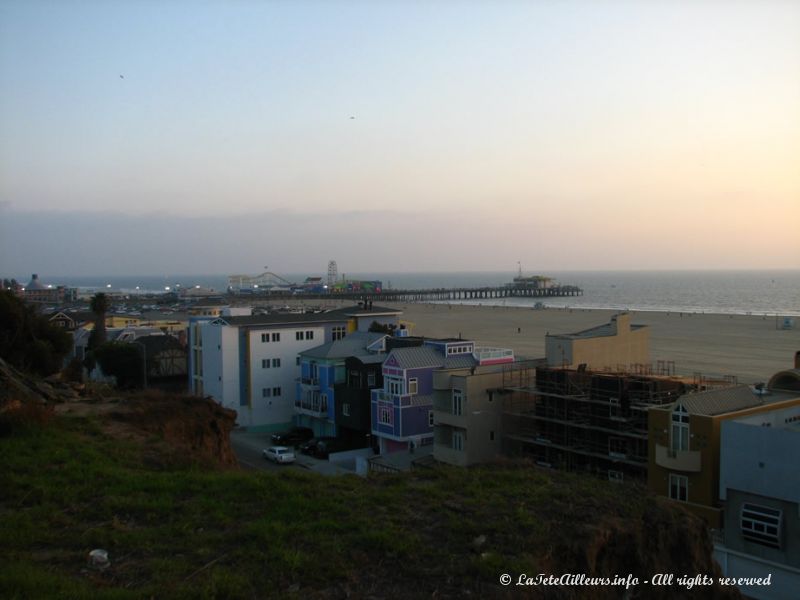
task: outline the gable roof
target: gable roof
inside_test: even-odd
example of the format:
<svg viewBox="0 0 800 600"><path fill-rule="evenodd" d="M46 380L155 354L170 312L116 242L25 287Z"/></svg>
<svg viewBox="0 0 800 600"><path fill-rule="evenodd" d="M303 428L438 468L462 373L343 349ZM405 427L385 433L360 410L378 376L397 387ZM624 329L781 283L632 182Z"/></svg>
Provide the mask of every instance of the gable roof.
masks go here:
<svg viewBox="0 0 800 600"><path fill-rule="evenodd" d="M431 346L418 346L414 347L395 348L390 354L394 359L398 367L402 369L410 369L430 367L439 368L459 368L475 366L477 362L471 354L462 354L446 356Z"/></svg>

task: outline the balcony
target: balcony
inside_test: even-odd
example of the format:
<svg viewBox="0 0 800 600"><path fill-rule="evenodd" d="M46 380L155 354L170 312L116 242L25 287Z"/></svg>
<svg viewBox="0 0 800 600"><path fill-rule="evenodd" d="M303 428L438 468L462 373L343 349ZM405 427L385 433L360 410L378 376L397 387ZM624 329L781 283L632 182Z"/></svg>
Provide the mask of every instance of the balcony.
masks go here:
<svg viewBox="0 0 800 600"><path fill-rule="evenodd" d="M327 413L328 409L327 402L308 400L295 400L295 413L307 415L314 417L323 418L327 417Z"/></svg>
<svg viewBox="0 0 800 600"><path fill-rule="evenodd" d="M655 461L657 465L667 469L686 472L701 472L701 451L675 451L666 446L656 444L655 451Z"/></svg>

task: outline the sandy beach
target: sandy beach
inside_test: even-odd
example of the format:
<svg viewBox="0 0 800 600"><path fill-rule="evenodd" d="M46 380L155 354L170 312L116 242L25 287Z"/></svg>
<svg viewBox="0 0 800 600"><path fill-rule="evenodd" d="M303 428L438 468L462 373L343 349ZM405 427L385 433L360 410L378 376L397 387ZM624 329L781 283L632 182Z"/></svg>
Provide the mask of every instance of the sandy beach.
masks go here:
<svg viewBox="0 0 800 600"><path fill-rule="evenodd" d="M698 371L706 375L736 375L741 383L764 382L777 371L793 367L794 353L800 349L800 319L795 319L795 328L790 330L777 329L775 317L733 315L642 312L633 311L633 323L650 326L651 361L663 360L674 361L677 373L690 375ZM517 356L536 358L544 356L544 340L547 333L571 333L608 322L615 310L560 309L552 308L541 310L514 307L404 303L385 305L404 310L402 320L410 324L413 334L429 337L461 337L477 341L480 345L512 348Z"/></svg>

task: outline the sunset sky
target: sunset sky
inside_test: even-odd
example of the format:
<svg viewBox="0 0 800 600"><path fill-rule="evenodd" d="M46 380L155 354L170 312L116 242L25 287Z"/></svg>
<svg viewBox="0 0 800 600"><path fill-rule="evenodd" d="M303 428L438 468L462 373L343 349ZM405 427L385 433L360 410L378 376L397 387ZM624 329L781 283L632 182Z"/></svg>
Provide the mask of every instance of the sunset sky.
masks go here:
<svg viewBox="0 0 800 600"><path fill-rule="evenodd" d="M0 1L0 6L0 274L58 273L257 272L267 263L277 272L322 271L330 258L349 271L514 270L518 260L533 269L799 268L800 257L800 1L505 2L225 1Z"/></svg>

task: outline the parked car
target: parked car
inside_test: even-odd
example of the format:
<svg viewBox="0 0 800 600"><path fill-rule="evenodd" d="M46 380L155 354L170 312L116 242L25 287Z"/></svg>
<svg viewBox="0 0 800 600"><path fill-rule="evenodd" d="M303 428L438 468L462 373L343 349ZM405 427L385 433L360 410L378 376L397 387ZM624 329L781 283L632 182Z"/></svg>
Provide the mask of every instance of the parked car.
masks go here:
<svg viewBox="0 0 800 600"><path fill-rule="evenodd" d="M321 441L315 445L313 455L318 458L323 459L327 459L331 453L340 452L351 449L351 446L341 440L333 438Z"/></svg>
<svg viewBox="0 0 800 600"><path fill-rule="evenodd" d="M292 449L282 446L274 446L263 450L262 453L265 459L273 461L280 464L286 464L294 462L296 458Z"/></svg>
<svg viewBox="0 0 800 600"><path fill-rule="evenodd" d="M293 427L292 429L274 434L270 437L274 445L296 446L314 437L314 434L312 429L305 427Z"/></svg>
<svg viewBox="0 0 800 600"><path fill-rule="evenodd" d="M336 438L330 437L315 437L300 445L299 450L304 454L311 455L315 455L316 446L321 442L330 441Z"/></svg>

